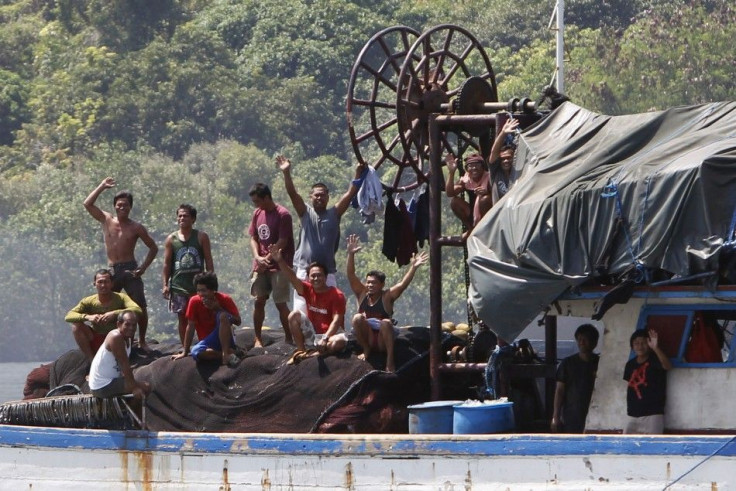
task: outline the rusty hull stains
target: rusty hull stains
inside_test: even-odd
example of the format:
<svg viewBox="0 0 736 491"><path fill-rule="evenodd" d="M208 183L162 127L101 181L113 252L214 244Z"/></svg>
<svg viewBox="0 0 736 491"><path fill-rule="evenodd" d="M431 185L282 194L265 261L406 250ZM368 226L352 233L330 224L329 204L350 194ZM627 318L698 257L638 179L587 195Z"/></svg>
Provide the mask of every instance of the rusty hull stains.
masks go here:
<svg viewBox="0 0 736 491"><path fill-rule="evenodd" d="M150 452L128 451L120 451L119 453L121 460L121 482L127 484L140 484L140 489L147 491L153 491L153 456ZM134 456L137 466L137 475L130 475L129 455Z"/></svg>

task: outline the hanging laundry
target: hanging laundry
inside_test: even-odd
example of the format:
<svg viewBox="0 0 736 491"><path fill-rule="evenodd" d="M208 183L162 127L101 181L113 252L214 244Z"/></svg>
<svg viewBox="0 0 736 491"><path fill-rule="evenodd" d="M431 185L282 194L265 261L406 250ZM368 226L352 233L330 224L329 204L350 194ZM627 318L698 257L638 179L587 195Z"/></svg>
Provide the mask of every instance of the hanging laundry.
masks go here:
<svg viewBox="0 0 736 491"><path fill-rule="evenodd" d="M400 212L394 202L393 196L389 194L385 210L384 219L384 236L382 248L382 252L389 261L395 262L399 241L399 231L402 225L402 217Z"/></svg>
<svg viewBox="0 0 736 491"><path fill-rule="evenodd" d="M424 248L424 242L429 240L429 191L425 188L419 195L415 201L416 205L414 231L415 238L420 248Z"/></svg>
<svg viewBox="0 0 736 491"><path fill-rule="evenodd" d="M412 255L418 253L417 243L412 225L410 216L405 202L401 199L398 206L401 215L402 223L401 227L398 231L399 239L398 247L396 255L396 261L399 266L410 264Z"/></svg>

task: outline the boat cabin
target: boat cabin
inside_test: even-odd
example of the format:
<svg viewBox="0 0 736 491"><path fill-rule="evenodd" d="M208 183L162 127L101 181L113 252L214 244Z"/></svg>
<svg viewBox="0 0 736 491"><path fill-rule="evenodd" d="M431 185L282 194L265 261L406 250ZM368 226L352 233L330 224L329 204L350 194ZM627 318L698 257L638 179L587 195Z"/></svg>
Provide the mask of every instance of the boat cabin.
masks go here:
<svg viewBox="0 0 736 491"><path fill-rule="evenodd" d="M596 382L586 424L586 433L614 433L623 430L626 418L626 382L622 379L624 363L633 356L629 343L630 336L635 329L655 329L659 337L659 345L672 361L673 368L668 371L665 429L666 433L731 433L736 431L736 414L722 395L736 392L736 355L732 341L734 322L736 318L736 288L729 286L722 287L713 292L701 286L669 286L665 287L636 289L627 303L613 305L601 320L605 325L598 347L601 354ZM578 294L570 294L559 301L561 315L591 317L602 297L600 292L585 291Z"/></svg>

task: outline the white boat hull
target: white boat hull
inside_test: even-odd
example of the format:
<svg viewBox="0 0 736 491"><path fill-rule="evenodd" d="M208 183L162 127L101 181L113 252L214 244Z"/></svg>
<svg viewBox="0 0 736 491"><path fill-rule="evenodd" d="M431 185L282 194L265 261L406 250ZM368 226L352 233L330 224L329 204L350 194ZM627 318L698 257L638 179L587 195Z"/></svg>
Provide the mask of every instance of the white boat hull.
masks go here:
<svg viewBox="0 0 736 491"><path fill-rule="evenodd" d="M447 436L439 435L300 435L163 433L0 426L0 489L150 490L311 489L372 490L439 490L618 489L622 490L671 489L735 490L736 441L728 436L518 435Z"/></svg>

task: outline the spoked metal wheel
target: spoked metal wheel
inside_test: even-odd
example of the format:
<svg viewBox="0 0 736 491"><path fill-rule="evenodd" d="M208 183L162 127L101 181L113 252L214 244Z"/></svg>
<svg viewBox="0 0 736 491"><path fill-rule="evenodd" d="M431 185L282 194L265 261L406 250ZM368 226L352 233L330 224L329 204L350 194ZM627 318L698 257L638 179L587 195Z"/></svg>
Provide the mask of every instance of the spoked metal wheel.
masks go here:
<svg viewBox="0 0 736 491"><path fill-rule="evenodd" d="M397 117L396 98L400 70L410 48L420 34L416 30L403 26L393 26L374 35L362 49L352 69L349 83L347 99L347 116L349 133L356 157L360 163L372 165L376 169L388 163L381 173L385 189L395 190L401 187L397 178L401 173L389 167L395 164L399 169L409 165L400 140Z"/></svg>
<svg viewBox="0 0 736 491"><path fill-rule="evenodd" d="M405 154L412 156L406 160L413 168L415 175L425 179L428 169L429 145L428 122L431 113L446 113L449 100L459 95L463 84L472 77L487 81L491 91L486 102L498 102L494 73L489 58L477 39L465 29L450 24L437 26L423 33L409 50L400 71L396 102L400 140ZM460 155L470 148L479 149L480 145L474 136L464 131L442 133L442 144L444 151Z"/></svg>

